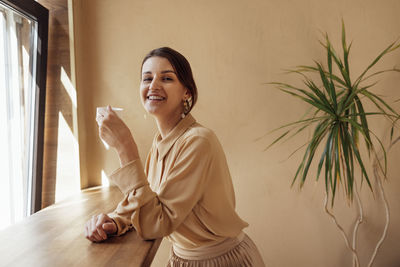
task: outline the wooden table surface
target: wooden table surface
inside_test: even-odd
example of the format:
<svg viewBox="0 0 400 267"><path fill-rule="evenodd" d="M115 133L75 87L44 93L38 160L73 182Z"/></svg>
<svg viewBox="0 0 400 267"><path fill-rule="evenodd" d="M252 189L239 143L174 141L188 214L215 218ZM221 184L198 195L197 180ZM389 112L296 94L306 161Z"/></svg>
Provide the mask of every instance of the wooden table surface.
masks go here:
<svg viewBox="0 0 400 267"><path fill-rule="evenodd" d="M96 214L111 212L122 198L122 193L115 187L98 187L92 189L88 189L75 196L59 202L34 214L17 224L0 231L0 266L54 266L58 267L67 266L150 266L161 240L147 241L142 240L133 230L120 237L113 237L101 243L92 243L84 237L84 226L86 221Z"/></svg>

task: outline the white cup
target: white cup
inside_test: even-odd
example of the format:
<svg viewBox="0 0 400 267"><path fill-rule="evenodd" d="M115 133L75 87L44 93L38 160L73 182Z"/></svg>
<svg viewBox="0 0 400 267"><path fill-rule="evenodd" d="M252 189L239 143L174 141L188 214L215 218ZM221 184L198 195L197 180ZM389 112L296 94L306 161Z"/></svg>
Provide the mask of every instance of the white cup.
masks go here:
<svg viewBox="0 0 400 267"><path fill-rule="evenodd" d="M101 115L105 116L107 112L107 107L97 107L96 110L96 118L100 115ZM117 117L121 117L121 114L123 110L123 108L113 107L112 106L112 110L119 116ZM102 139L100 137L100 139L107 150L109 149L109 145Z"/></svg>
<svg viewBox="0 0 400 267"><path fill-rule="evenodd" d="M107 107L97 107L96 110L96 118L99 114L104 115L105 115L107 111ZM121 117L121 113L123 110L123 108L113 107L112 106L112 110L117 113L118 116Z"/></svg>

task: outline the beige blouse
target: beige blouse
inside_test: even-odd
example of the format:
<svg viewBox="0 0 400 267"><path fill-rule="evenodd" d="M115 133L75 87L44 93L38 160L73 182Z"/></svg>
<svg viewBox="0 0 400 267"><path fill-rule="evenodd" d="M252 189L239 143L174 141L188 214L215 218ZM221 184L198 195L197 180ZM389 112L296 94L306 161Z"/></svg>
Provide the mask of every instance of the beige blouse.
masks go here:
<svg viewBox="0 0 400 267"><path fill-rule="evenodd" d="M224 152L217 138L213 132L197 123L189 113L163 140L160 134L156 135L144 169L140 160L133 161L118 169L111 174L109 178L124 194L124 198L118 205L115 211L109 214L117 224L118 230L117 235L122 235L131 228L135 228L139 235L146 239L153 239L167 236L176 246L188 249L214 244L227 238L237 236L248 224L241 219L235 211L235 197L232 182Z"/></svg>

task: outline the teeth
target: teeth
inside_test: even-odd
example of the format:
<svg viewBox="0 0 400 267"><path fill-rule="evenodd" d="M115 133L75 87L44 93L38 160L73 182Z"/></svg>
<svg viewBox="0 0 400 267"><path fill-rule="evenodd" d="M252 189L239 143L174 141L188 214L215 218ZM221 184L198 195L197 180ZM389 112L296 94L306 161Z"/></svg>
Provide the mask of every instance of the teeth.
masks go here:
<svg viewBox="0 0 400 267"><path fill-rule="evenodd" d="M152 96L148 96L148 99L151 100L163 100L164 98L165 97L150 95Z"/></svg>

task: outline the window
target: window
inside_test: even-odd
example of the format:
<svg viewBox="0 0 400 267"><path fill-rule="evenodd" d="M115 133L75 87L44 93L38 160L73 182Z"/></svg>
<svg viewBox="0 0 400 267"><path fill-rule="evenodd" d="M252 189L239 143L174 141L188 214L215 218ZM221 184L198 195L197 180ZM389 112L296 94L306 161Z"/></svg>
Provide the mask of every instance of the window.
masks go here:
<svg viewBox="0 0 400 267"><path fill-rule="evenodd" d="M44 119L47 49L48 11L39 4L32 0L0 0L0 149L0 169L2 173L0 177L0 213L3 217L0 221L0 229L18 221L24 217L31 214L40 209L41 201L41 195Z"/></svg>

